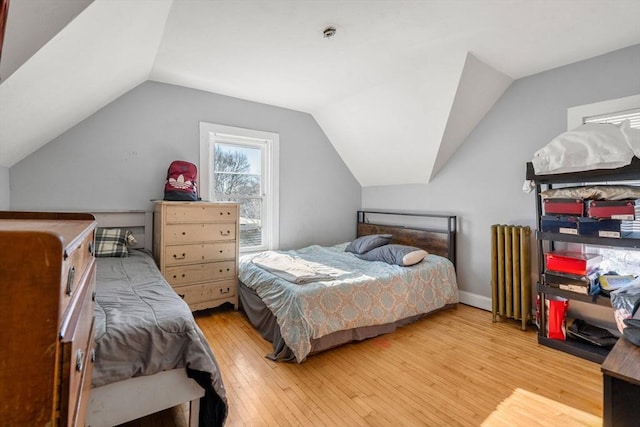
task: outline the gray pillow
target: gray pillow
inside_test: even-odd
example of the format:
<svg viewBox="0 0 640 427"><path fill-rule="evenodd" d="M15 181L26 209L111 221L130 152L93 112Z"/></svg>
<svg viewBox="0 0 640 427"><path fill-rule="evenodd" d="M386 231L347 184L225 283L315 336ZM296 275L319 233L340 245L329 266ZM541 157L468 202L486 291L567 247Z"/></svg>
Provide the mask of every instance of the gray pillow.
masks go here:
<svg viewBox="0 0 640 427"><path fill-rule="evenodd" d="M356 255L360 258L364 260L385 262L391 264L402 266L410 266L421 262L428 254L428 252L422 249L416 247L396 244L390 244L376 248L364 254Z"/></svg>
<svg viewBox="0 0 640 427"><path fill-rule="evenodd" d="M362 254L367 252L373 249L381 246L386 245L391 241L392 235L390 234L378 234L376 235L369 235L360 237L349 243L349 244L345 249L345 251L350 252L357 254Z"/></svg>

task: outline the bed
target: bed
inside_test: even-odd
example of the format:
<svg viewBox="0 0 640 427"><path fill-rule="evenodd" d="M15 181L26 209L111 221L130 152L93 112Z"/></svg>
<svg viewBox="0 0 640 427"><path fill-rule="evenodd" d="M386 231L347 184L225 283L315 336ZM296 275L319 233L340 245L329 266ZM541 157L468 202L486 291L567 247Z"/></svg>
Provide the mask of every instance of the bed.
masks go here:
<svg viewBox="0 0 640 427"><path fill-rule="evenodd" d="M127 257L107 256L97 257L95 307L95 359L86 422L87 427L113 426L188 402L190 403L189 425L223 425L228 411L225 389L215 357L186 304L171 288L161 275L149 251L143 248L151 242L152 216L150 212L96 213L99 228L115 228L133 231L136 249L129 248ZM96 235L96 254L103 254L101 244L106 238Z"/></svg>
<svg viewBox="0 0 640 427"><path fill-rule="evenodd" d="M242 256L239 262L239 296L241 308L250 322L264 338L273 344L273 351L266 356L275 361L303 362L310 355L353 341L358 341L391 332L398 327L415 321L432 312L456 304L459 298L455 270L455 253L456 217L449 215L435 215L416 212L397 212L378 210L358 211L357 238L365 236L392 235L390 245L407 245L426 250L429 254L419 263L408 267L361 259L353 253L345 251L349 243L326 247L314 245L293 251L272 251ZM288 278L262 261L270 256L278 260L285 258L299 261L301 271L307 265L311 265L319 275L317 281L311 279L295 283L292 278L306 277L293 270Z"/></svg>

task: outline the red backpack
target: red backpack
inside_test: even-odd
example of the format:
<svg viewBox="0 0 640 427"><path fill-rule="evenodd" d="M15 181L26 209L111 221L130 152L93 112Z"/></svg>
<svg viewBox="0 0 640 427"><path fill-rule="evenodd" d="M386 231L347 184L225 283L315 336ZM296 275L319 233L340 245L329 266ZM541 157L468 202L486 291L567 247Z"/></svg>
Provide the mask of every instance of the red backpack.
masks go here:
<svg viewBox="0 0 640 427"><path fill-rule="evenodd" d="M197 168L194 164L189 162L176 160L171 163L168 170L164 193L164 200L175 201L194 201L199 200L197 188Z"/></svg>

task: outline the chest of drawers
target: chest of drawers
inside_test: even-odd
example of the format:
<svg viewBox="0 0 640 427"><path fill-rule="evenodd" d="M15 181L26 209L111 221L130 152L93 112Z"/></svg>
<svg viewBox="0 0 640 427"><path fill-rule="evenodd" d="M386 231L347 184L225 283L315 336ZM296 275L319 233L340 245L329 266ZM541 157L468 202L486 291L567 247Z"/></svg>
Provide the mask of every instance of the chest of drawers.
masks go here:
<svg viewBox="0 0 640 427"><path fill-rule="evenodd" d="M164 277L174 289L187 303L193 311L216 307L229 301L237 310L237 265L239 245L239 205L235 203L189 202L175 202L163 201L156 203L154 211L154 230L153 247L154 257Z"/></svg>
<svg viewBox="0 0 640 427"><path fill-rule="evenodd" d="M0 332L0 424L10 426L84 426L85 409L91 380L93 361L93 334L95 275L94 234L96 222L91 214L80 214L12 212L0 212Z"/></svg>

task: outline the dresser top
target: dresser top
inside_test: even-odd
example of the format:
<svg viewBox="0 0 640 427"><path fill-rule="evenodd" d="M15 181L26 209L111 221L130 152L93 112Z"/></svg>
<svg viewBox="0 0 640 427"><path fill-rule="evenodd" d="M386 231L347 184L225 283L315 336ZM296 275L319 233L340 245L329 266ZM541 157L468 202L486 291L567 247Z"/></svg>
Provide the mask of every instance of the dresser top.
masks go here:
<svg viewBox="0 0 640 427"><path fill-rule="evenodd" d="M56 235L61 239L63 247L68 248L75 246L75 243L82 234L86 230L96 223L92 220L66 220L44 219L0 219L0 238L6 232L39 232L48 233Z"/></svg>
<svg viewBox="0 0 640 427"><path fill-rule="evenodd" d="M635 345L623 338L619 338L617 342L601 366L602 372L611 376L619 378L627 382L640 385L640 347Z"/></svg>
<svg viewBox="0 0 640 427"><path fill-rule="evenodd" d="M233 205L238 204L238 202L224 201L208 201L204 200L196 201L177 201L157 200L152 200L154 203L171 205L172 204L178 204L201 205L207 204L222 205Z"/></svg>

